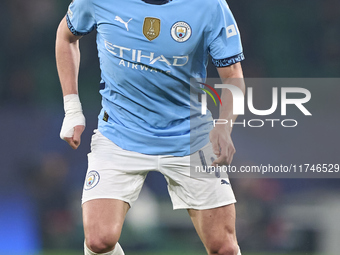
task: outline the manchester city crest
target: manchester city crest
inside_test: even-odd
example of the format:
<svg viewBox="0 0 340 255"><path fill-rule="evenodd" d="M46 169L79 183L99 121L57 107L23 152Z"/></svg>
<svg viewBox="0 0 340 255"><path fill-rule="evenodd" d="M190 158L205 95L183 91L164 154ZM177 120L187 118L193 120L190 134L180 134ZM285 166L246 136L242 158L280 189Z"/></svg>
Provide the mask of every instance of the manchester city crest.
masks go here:
<svg viewBox="0 0 340 255"><path fill-rule="evenodd" d="M178 42L183 42L187 41L190 37L192 32L190 25L188 23L184 22L180 21L182 22L176 22L171 28L171 35L174 40Z"/></svg>
<svg viewBox="0 0 340 255"><path fill-rule="evenodd" d="M100 179L100 176L98 172L96 171L91 171L87 174L84 186L84 189L87 190L94 188L98 183Z"/></svg>

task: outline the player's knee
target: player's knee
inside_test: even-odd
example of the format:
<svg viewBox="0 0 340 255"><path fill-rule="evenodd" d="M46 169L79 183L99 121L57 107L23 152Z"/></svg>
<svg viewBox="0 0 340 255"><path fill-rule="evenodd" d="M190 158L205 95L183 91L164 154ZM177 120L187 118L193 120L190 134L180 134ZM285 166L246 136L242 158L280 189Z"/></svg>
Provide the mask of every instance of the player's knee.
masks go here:
<svg viewBox="0 0 340 255"><path fill-rule="evenodd" d="M225 244L227 245L222 245L222 246L217 254L220 255L237 255L239 250L239 248L237 244Z"/></svg>
<svg viewBox="0 0 340 255"><path fill-rule="evenodd" d="M97 238L95 239L91 239L86 241L86 244L87 246L92 252L97 253L105 253L110 251L114 249L115 245L117 242L112 241L114 240L105 239L101 239Z"/></svg>
<svg viewBox="0 0 340 255"><path fill-rule="evenodd" d="M93 236L90 235L86 236L86 244L88 248L92 251L96 253L105 253L110 251L114 249L115 246L118 241L118 236L117 234L116 236L114 232L111 232L111 233L95 235Z"/></svg>
<svg viewBox="0 0 340 255"><path fill-rule="evenodd" d="M239 248L236 242L234 241L213 241L207 246L208 252L209 255L237 255L239 250Z"/></svg>
<svg viewBox="0 0 340 255"><path fill-rule="evenodd" d="M105 253L110 251L113 250L116 243L114 241L106 239L107 240L103 239L95 238L97 239L90 239L86 241L86 244L87 246L92 252L97 253Z"/></svg>

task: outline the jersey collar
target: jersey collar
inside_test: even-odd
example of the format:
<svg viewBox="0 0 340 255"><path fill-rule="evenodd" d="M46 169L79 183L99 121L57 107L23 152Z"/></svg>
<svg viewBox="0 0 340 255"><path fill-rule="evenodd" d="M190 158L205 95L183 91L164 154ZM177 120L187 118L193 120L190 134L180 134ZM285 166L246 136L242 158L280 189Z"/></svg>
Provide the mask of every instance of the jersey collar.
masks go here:
<svg viewBox="0 0 340 255"><path fill-rule="evenodd" d="M171 1L173 0L141 0L144 2L150 4L158 5L162 5L170 2Z"/></svg>

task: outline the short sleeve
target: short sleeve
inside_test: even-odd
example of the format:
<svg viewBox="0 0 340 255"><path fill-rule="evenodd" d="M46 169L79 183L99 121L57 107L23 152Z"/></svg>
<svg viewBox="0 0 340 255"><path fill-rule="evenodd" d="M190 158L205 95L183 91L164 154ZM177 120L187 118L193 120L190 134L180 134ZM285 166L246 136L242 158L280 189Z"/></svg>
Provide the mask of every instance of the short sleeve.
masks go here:
<svg viewBox="0 0 340 255"><path fill-rule="evenodd" d="M68 11L66 15L67 24L70 30L74 35L79 36L85 35L91 32L96 26L96 22L94 12L94 7L90 0L73 0L69 6Z"/></svg>
<svg viewBox="0 0 340 255"><path fill-rule="evenodd" d="M244 60L243 50L239 30L237 26L236 22L228 5L224 0L217 0L218 3L212 14L212 21L210 24L210 30L208 34L208 42L209 52L212 58L213 64L217 67L226 67L241 61Z"/></svg>

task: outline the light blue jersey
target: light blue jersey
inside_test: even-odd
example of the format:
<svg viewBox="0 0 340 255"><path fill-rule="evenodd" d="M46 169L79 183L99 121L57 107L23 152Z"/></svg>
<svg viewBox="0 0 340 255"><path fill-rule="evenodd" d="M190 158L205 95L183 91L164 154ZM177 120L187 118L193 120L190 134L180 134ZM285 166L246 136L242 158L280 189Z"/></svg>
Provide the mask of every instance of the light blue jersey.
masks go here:
<svg viewBox="0 0 340 255"><path fill-rule="evenodd" d="M66 17L70 31L76 35L84 35L95 29L97 30L97 44L101 70L102 88L100 92L102 96L102 110L100 114L98 127L101 133L123 149L154 155L165 155L184 156L195 152L208 143L212 124L211 114L201 115L201 106L198 100L198 94L203 92L196 88L196 95L190 95L190 87L199 85L190 82L190 78L205 80L208 54L212 55L214 66L221 67L228 66L244 59L238 28L229 8L224 0L175 0L162 4L153 4L140 0L76 0L71 3Z"/></svg>

